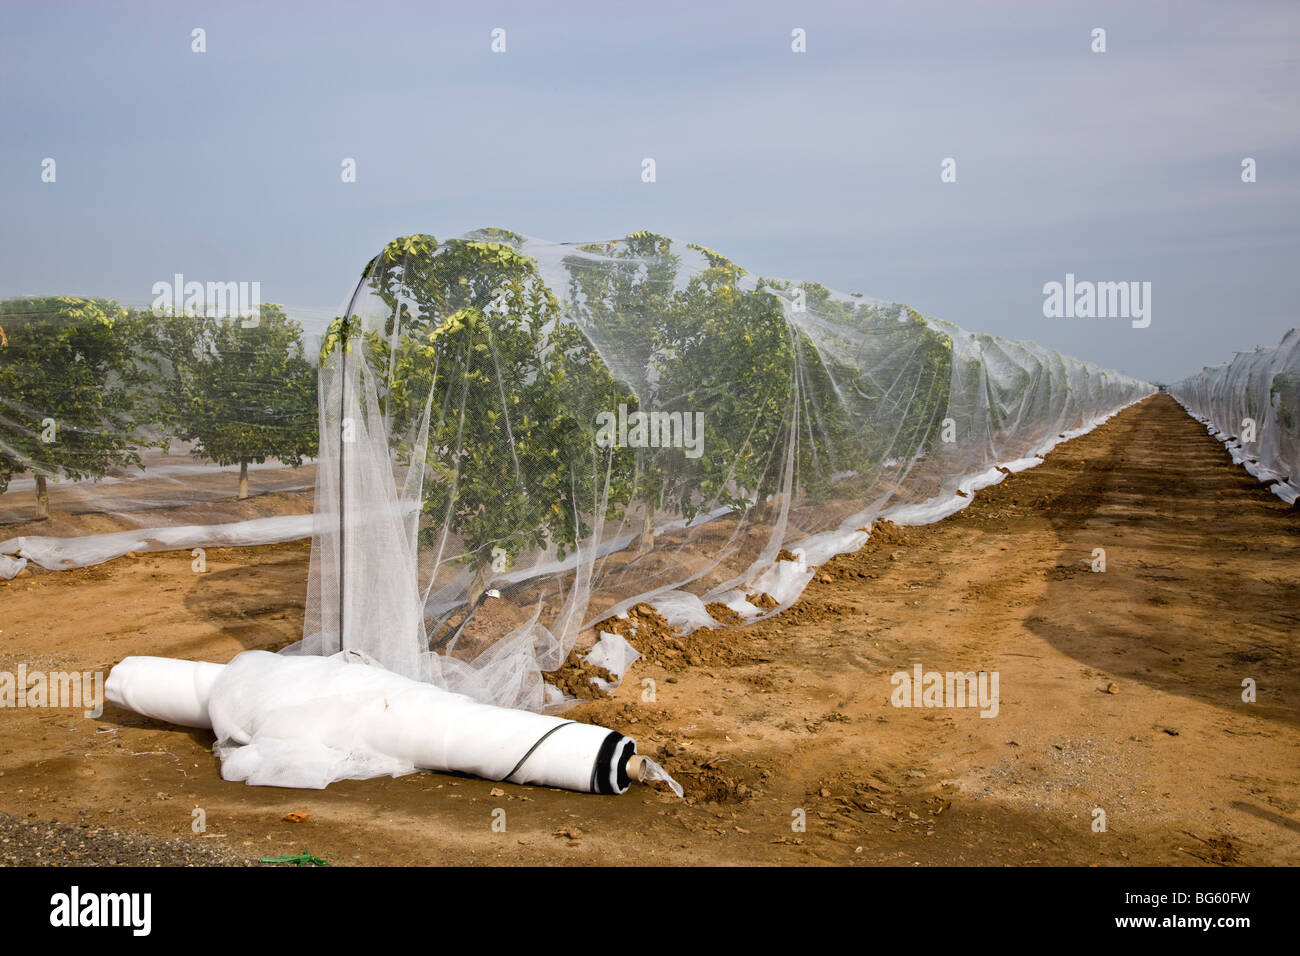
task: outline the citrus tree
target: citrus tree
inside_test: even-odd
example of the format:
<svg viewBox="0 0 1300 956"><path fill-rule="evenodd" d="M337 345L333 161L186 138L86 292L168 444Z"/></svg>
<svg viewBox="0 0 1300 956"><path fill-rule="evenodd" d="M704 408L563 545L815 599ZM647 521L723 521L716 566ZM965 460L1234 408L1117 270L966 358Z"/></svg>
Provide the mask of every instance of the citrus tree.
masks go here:
<svg viewBox="0 0 1300 956"><path fill-rule="evenodd" d="M608 462L594 441L596 412L628 399L580 331L562 319L559 303L538 274L535 262L506 242L455 239L440 245L432 236L409 236L394 240L372 264L369 284L390 309L386 326L368 335L366 352L384 390L382 398L395 435L409 435L429 408L423 509L434 521L421 535L453 534L461 541L462 559L475 569L469 599L474 603L490 579L495 560L513 561L522 552L552 547L561 559L591 532L590 522L602 501Z"/></svg>
<svg viewBox="0 0 1300 956"><path fill-rule="evenodd" d="M679 263L670 239L643 229L617 241L580 247L589 256L570 256L564 261L570 277L568 292L571 313L606 361L613 375L631 388L627 412L659 410L659 376L654 360L662 342L664 325L679 306L675 289ZM614 501L630 500L642 514L638 548L644 552L653 547L655 514L685 496L685 474L680 466L681 451L666 448L616 448L611 475Z"/></svg>
<svg viewBox="0 0 1300 956"><path fill-rule="evenodd" d="M816 344L823 370L832 385L836 401L822 400L821 409L832 420L843 415L837 433L827 444L837 444L841 451L835 468L855 471L860 479L844 487L847 493L870 478L887 458L920 455L938 438L947 407L952 373L952 344L949 336L936 329L919 313L905 306L879 307L834 297L827 288L806 281L798 287L803 291L806 314L816 319L802 324Z"/></svg>
<svg viewBox="0 0 1300 956"><path fill-rule="evenodd" d="M796 385L794 341L780 302L766 291L741 289L738 281L746 272L713 250L691 246L705 255L707 266L692 276L658 331L654 363L659 376L659 405L665 409L706 413L705 449L699 458L682 460L677 466L688 478L677 486L677 509L689 519L711 502L745 511L755 496L759 502L778 490L783 469L781 455L791 437Z"/></svg>
<svg viewBox="0 0 1300 956"><path fill-rule="evenodd" d="M0 493L15 473L30 471L35 479L37 519L49 516L47 478L60 475L74 480L103 478L112 467L139 466L141 441L137 428L145 366L139 361L139 323L135 316L111 300L49 297L0 301Z"/></svg>
<svg viewBox="0 0 1300 956"><path fill-rule="evenodd" d="M153 350L158 357L156 377L159 414L174 437L193 443L192 454L222 465L240 465L238 498L248 496L248 465L274 458L294 468L317 453L316 363L306 354L301 326L274 304L263 304L256 324L239 317L216 318L202 315L157 316L151 333Z"/></svg>

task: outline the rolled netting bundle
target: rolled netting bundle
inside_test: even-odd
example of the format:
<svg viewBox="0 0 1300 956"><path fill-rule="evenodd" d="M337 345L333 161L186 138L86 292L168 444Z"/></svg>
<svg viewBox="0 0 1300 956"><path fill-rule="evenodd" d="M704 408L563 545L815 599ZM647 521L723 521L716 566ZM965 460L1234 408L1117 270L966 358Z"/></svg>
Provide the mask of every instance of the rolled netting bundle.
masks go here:
<svg viewBox="0 0 1300 956"><path fill-rule="evenodd" d="M127 553L225 545L254 545L311 536L317 426L316 367L318 337L276 305L261 305L244 315L176 312L100 299L45 297L0 300L0 575L11 578L29 561L53 571L93 565Z"/></svg>
<svg viewBox="0 0 1300 956"><path fill-rule="evenodd" d="M150 657L127 657L113 669L104 689L110 702L155 719L214 731L224 779L256 785L320 789L337 780L406 775L418 769L472 774L487 779L604 794L625 793L632 780L663 781L680 797L682 790L654 761L636 755L636 741L607 728L524 711L497 707L389 672L355 650L326 657L281 655L249 650L225 665Z"/></svg>
<svg viewBox="0 0 1300 956"><path fill-rule="evenodd" d="M1293 504L1300 496L1300 330L1291 329L1278 345L1237 354L1232 361L1218 367L1209 367L1169 387L1169 393L1225 445L1234 462L1265 483L1283 500Z"/></svg>
<svg viewBox="0 0 1300 956"><path fill-rule="evenodd" d="M420 234L394 240L367 266L346 316L332 323L321 348L317 516L304 640L293 653L364 652L393 672L492 704L535 711L558 710L567 702L542 676L562 665L582 633L644 601L678 629L718 625L716 614L750 620L775 613L797 599L819 563L864 544L873 522L925 523L964 507L971 495L1153 391L1150 385L1028 343L969 333L900 305L835 292L814 283L757 277L710 249L646 232L592 245L554 244L493 228L446 242Z"/></svg>

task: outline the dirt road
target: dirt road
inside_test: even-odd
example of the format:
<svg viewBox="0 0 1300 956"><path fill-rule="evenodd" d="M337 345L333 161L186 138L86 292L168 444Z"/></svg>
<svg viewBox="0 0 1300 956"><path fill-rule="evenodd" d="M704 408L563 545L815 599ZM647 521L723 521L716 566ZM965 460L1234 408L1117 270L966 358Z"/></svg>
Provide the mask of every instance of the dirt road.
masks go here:
<svg viewBox="0 0 1300 956"><path fill-rule="evenodd" d="M824 565L799 605L769 622L669 639L632 638L644 654L614 697L581 705L571 716L604 723L638 738L687 787L687 801L639 787L621 797L597 797L430 774L333 785L322 793L253 788L221 781L208 734L173 730L110 707L99 722L66 710L0 710L0 862L214 862L309 851L336 864L563 863L728 864L1295 864L1300 861L1300 673L1295 654L1300 608L1300 517L1251 479L1168 396L1157 395L1054 451L1043 465L979 493L969 508L935 526L879 529L864 550ZM150 555L81 571L28 575L0 584L0 668L104 669L128 653L226 660L244 648L278 648L300 634L308 552L305 544L209 552L207 574L193 574L188 553ZM997 716L981 717L979 707L894 707L891 674L922 670L997 673ZM192 833L195 808L202 809L207 832ZM492 829L496 808L505 809L505 833ZM1254 703L1242 700L1247 678L1257 687Z"/></svg>

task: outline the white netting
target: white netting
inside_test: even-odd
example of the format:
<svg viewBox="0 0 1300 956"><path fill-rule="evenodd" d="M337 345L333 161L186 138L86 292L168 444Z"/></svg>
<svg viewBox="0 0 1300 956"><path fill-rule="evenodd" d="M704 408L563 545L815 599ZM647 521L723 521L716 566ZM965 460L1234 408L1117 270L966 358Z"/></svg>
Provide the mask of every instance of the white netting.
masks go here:
<svg viewBox="0 0 1300 956"><path fill-rule="evenodd" d="M500 705L540 711L563 703L541 676L562 664L583 630L644 600L681 628L710 623L715 602L752 619L795 601L819 563L860 546L877 518L921 524L963 507L971 494L1153 391L1150 385L1028 343L972 334L902 306L833 292L821 286L752 276L717 252L645 232L607 243L551 244L500 230L484 230L444 243L422 234L394 240L368 265L347 317L334 322L322 346L317 517L303 652L363 651L396 672Z"/></svg>
<svg viewBox="0 0 1300 956"><path fill-rule="evenodd" d="M1270 487L1283 500L1294 503L1300 495L1300 330L1291 329L1276 346L1238 354L1229 364L1207 368L1169 387L1169 392L1195 417L1204 423L1213 435L1223 441L1234 461Z"/></svg>

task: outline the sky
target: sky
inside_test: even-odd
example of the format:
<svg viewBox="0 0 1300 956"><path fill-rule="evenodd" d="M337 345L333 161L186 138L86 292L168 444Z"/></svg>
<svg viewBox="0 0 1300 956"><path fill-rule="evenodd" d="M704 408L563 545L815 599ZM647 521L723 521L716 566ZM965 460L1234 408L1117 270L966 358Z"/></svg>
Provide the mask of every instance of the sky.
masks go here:
<svg viewBox="0 0 1300 956"><path fill-rule="evenodd" d="M154 284L180 273L192 281L260 281L263 300L331 312L343 307L363 266L391 237L419 231L445 239L490 224L552 241L608 240L644 228L720 250L749 270L900 302L971 330L1028 339L1154 382L1169 382L1279 338L1297 322L1292 282L1300 259L1300 5L1293 2L726 2L535 2L15 3L0 0L0 296L74 293L148 304ZM1045 283L1076 281L1150 282L1150 326L1136 329L1127 318L1045 317ZM955 159L956 182L941 181L942 162ZM355 160L356 182L343 182L343 160ZM655 160L655 182L642 181L644 158ZM1242 182L1244 159L1254 159L1255 182ZM804 30L806 52L793 51L793 30ZM505 52L491 50L496 28L505 31ZM1095 29L1105 30L1105 52L1093 51ZM54 159L55 181L43 182L44 160ZM203 29L205 52L194 52L193 30Z"/></svg>

